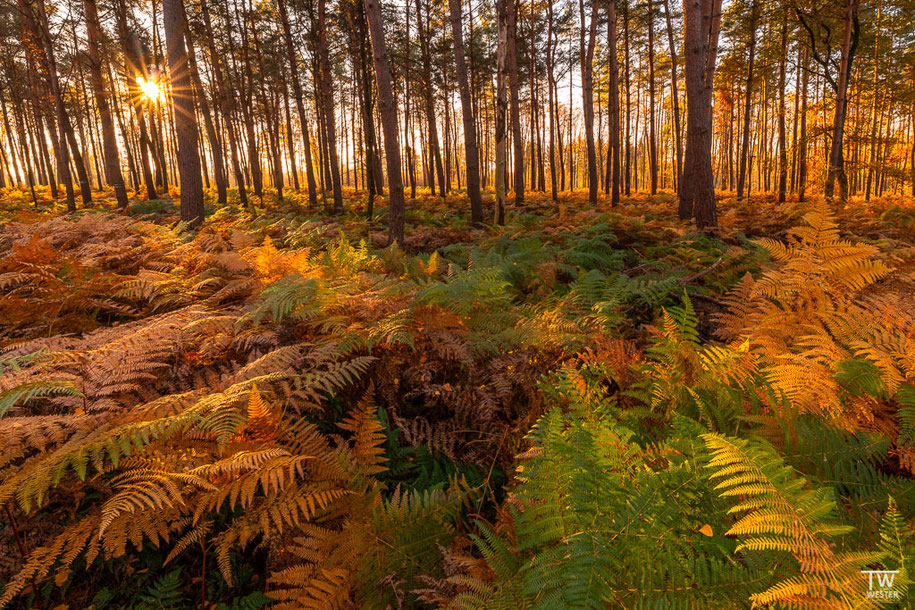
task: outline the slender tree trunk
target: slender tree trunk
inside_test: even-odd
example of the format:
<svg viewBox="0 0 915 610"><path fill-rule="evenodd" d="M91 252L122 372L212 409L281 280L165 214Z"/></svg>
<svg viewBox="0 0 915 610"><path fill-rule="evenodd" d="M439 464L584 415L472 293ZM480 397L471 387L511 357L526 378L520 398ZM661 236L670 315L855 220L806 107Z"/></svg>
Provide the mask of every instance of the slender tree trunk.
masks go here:
<svg viewBox="0 0 915 610"><path fill-rule="evenodd" d="M508 103L507 94L508 68L509 40L509 15L510 9L507 4L514 0L497 0L498 37L497 56L495 136L495 200L494 223L504 226L504 213L506 190L507 124Z"/></svg>
<svg viewBox="0 0 915 610"><path fill-rule="evenodd" d="M788 44L787 36L788 32L787 14L783 12L781 28L781 52L779 70L778 148L779 162L778 202L783 204L786 200L788 169L787 153L786 112L786 79Z"/></svg>
<svg viewBox="0 0 915 610"><path fill-rule="evenodd" d="M100 48L104 42L95 0L84 0L87 30L89 66L90 74L101 126L105 165L105 174L106 182L114 188L118 208L124 209L128 204L126 190L119 160L119 155L114 126L109 104L108 93L102 70L102 62Z"/></svg>
<svg viewBox="0 0 915 610"><path fill-rule="evenodd" d="M658 186L658 164L655 107L654 47L654 9L652 0L648 0L648 40L649 92L649 156L650 190L651 195L656 195Z"/></svg>
<svg viewBox="0 0 915 610"><path fill-rule="evenodd" d="M750 149L750 115L754 81L753 77L754 73L757 22L758 14L758 0L752 0L749 30L748 53L748 65L743 123L743 131L740 164L738 172L737 195L738 200L743 199L745 182L748 169L748 157Z"/></svg>
<svg viewBox="0 0 915 610"><path fill-rule="evenodd" d="M435 176L438 180L440 196L444 197L446 193L445 178L437 126L432 79L431 54L429 43L429 34L426 26L429 26L428 6L426 6L426 15L424 19L422 8L423 6L422 0L416 0L416 12L423 68L423 93L425 102L427 137L429 147L430 177L433 181L433 191Z"/></svg>
<svg viewBox="0 0 915 610"><path fill-rule="evenodd" d="M611 194L611 205L615 206L619 203L620 197L621 160L620 155L620 115L619 76L617 52L617 18L615 0L607 0L608 24L608 50L609 54L608 79L609 85L608 102L609 124L608 168L610 172L609 186Z"/></svg>
<svg viewBox="0 0 915 610"><path fill-rule="evenodd" d="M625 77L626 101L625 142L625 171L624 175L625 193L627 197L631 194L631 140L630 121L631 117L630 56L629 1L623 1L624 37L624 73ZM683 213L681 209L681 218Z"/></svg>
<svg viewBox="0 0 915 610"><path fill-rule="evenodd" d="M186 29L182 0L163 0L163 17L165 26L166 42L176 133L178 144L178 164L181 195L180 209L182 221L196 225L203 221L204 214L203 190L201 175L201 165L198 147L198 133L194 103L193 90L185 45Z"/></svg>
<svg viewBox="0 0 915 610"><path fill-rule="evenodd" d="M554 119L556 113L554 63L555 54L554 37L554 18L552 2L547 2L548 18L548 29L546 59L548 82L549 139L549 156L551 191L551 197L554 202L558 201L556 166L555 134L556 130ZM562 153L560 149L560 158Z"/></svg>
<svg viewBox="0 0 915 610"><path fill-rule="evenodd" d="M337 144L333 78L330 61L327 40L326 15L326 0L318 0L318 17L317 22L320 66L323 91L322 98L324 109L324 117L326 133L326 143L328 150L328 161L334 200L332 210L334 214L343 214L342 191L340 177Z"/></svg>
<svg viewBox="0 0 915 610"><path fill-rule="evenodd" d="M139 135L139 147L140 167L146 188L148 200L157 199L157 194L149 161L149 139L146 123L142 93L137 85L137 79L146 75L144 66L140 60L136 47L138 42L135 37L130 36L127 21L127 8L125 0L117 0L115 7L116 22L119 40L125 60L125 72L124 77L128 93L133 101L132 108L137 120Z"/></svg>
<svg viewBox="0 0 915 610"><path fill-rule="evenodd" d="M594 116L593 93L593 59L595 44L598 12L596 3L591 5L591 12L590 25L588 25L587 44L585 38L586 18L584 0L579 0L580 24L580 51L583 109L587 149L589 200L590 204L596 204L599 185L594 136Z"/></svg>
<svg viewBox="0 0 915 610"><path fill-rule="evenodd" d="M84 208L90 206L92 201L91 190L91 184L83 157L75 137L74 131L64 104L63 93L61 89L56 57L54 52L47 12L44 0L37 0L40 32L40 37L44 42L45 54L51 91L54 98L58 114L58 125L60 129L62 138L66 138L75 166L80 187L81 196Z"/></svg>
<svg viewBox="0 0 915 610"><path fill-rule="evenodd" d="M516 206L523 205L525 192L524 159L524 145L523 141L520 114L520 103L519 78L517 56L517 0L506 0L511 3L508 7L507 40L507 65L508 69L511 111L514 168L513 183Z"/></svg>
<svg viewBox="0 0 915 610"><path fill-rule="evenodd" d="M186 39L189 71L194 85L195 97L200 101L200 111L203 116L205 128L213 157L215 182L217 187L217 203L222 204L227 204L227 178L225 172L225 165L222 153L222 147L212 118L209 104L199 73L196 60L196 55L192 40L189 30Z"/></svg>
<svg viewBox="0 0 915 610"><path fill-rule="evenodd" d="M312 207L317 206L316 183L312 158L310 137L308 127L308 121L304 104L304 97L299 76L297 58L293 43L290 25L285 0L277 0L277 6L280 17L290 70L290 77L299 120L303 135L304 156L305 160L306 178L308 188L309 202Z"/></svg>
<svg viewBox="0 0 915 610"><path fill-rule="evenodd" d="M669 47L669 51L671 58L671 86L674 124L674 132L676 152L676 160L675 189L679 191L682 173L682 150L680 109L678 95L678 70L676 46L673 34L672 23L669 5L669 0L663 0L666 19L666 25Z"/></svg>
<svg viewBox="0 0 915 610"><path fill-rule="evenodd" d="M45 35L44 24L46 20L46 15L42 15L44 8L43 2L38 3L39 17L34 16L31 6L25 4L24 0L19 0L19 12L24 20L23 29L23 42L27 50L27 55L30 51L30 45L34 45L31 49L40 48L48 72L48 82L55 105L59 131L51 129L52 137L56 136L55 154L57 158L58 174L66 189L68 211L72 212L76 210L72 179L70 171L68 145L65 124L68 118L59 87L53 49L48 53L50 41L45 41Z"/></svg>
<svg viewBox="0 0 915 610"><path fill-rule="evenodd" d="M835 192L835 183L838 178L840 189L839 200L845 202L848 198L848 181L844 164L843 148L845 125L847 113L847 89L859 36L858 0L846 0L843 37L841 48L841 57L838 75L836 82L836 97L831 145L828 161L827 179L824 190L824 194L827 199L832 199Z"/></svg>
<svg viewBox="0 0 915 610"><path fill-rule="evenodd" d="M389 198L389 242L402 244L404 237L404 192L401 173L400 150L397 132L397 107L394 99L389 61L384 36L381 7L378 0L365 0L365 9L372 43L379 109L381 116L388 178Z"/></svg>
<svg viewBox="0 0 915 610"><path fill-rule="evenodd" d="M805 192L807 173L807 147L808 143L807 134L807 117L808 95L809 72L808 67L809 55L809 51L805 48L802 63L801 104L800 127L800 133L798 157L798 197L800 202L805 201Z"/></svg>
<svg viewBox="0 0 915 610"><path fill-rule="evenodd" d="M472 111L471 91L468 80L463 37L462 11L461 0L449 0L450 20L454 45L455 65L461 102L467 184L467 189L471 207L471 221L474 227L480 226L482 222L482 201L480 189L479 166L479 157L476 138L476 131Z"/></svg>
<svg viewBox="0 0 915 610"><path fill-rule="evenodd" d="M249 29L247 14L243 16L239 10L237 2L233 2L235 15L241 29L241 42L242 46L240 55L243 66L243 72L235 78L239 86L242 103L240 107L242 119L244 124L248 155L248 162L254 194L263 200L263 173L260 162L260 154L255 126L254 113L255 109L254 94L255 83L251 66L248 35ZM231 28L227 33L227 39L233 56L239 55L235 49Z"/></svg>
<svg viewBox="0 0 915 610"><path fill-rule="evenodd" d="M792 162L790 173L791 177L790 186L791 193L796 192L797 184L798 139L798 132L800 115L800 90L802 50L799 48L798 53L795 77L794 114L792 125Z"/></svg>

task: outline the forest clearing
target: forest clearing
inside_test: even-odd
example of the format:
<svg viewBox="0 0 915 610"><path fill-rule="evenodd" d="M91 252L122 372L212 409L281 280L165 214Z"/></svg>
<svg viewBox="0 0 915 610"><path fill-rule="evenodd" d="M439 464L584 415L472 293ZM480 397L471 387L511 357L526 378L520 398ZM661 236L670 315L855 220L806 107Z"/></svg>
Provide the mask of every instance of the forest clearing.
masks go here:
<svg viewBox="0 0 915 610"><path fill-rule="evenodd" d="M0 609L258 609L910 608L915 596L915 5L905 0L298 0L0 0Z"/></svg>

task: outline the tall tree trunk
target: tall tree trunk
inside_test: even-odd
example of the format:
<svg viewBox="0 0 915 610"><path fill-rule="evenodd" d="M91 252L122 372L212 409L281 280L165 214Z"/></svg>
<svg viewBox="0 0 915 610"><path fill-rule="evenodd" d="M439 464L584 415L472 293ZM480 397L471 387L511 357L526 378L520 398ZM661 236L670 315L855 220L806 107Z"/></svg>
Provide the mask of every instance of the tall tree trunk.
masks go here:
<svg viewBox="0 0 915 610"><path fill-rule="evenodd" d="M322 98L324 109L324 115L328 153L328 161L333 192L333 204L332 213L337 214L343 214L342 191L340 177L337 144L333 78L330 61L327 40L326 15L326 0L318 0L318 17L317 21L320 67L322 78L323 93Z"/></svg>
<svg viewBox="0 0 915 610"><path fill-rule="evenodd" d="M290 24L285 0L277 0L277 6L281 21L288 60L290 67L290 77L299 120L303 135L303 140L306 176L308 188L309 202L312 207L317 206L316 183L311 152L311 145L307 117L304 104L304 98L299 75L297 59L293 43Z"/></svg>
<svg viewBox="0 0 915 610"><path fill-rule="evenodd" d="M235 78L239 85L242 102L240 107L242 119L244 124L248 155L248 163L251 174L251 182L255 195L263 200L263 173L260 162L260 154L255 126L254 107L254 93L255 83L251 67L250 54L250 47L248 35L249 28L247 14L243 17L239 10L237 1L233 1L234 11L241 30L241 61L243 65L243 73ZM227 39L233 56L237 56L231 30L227 34Z"/></svg>
<svg viewBox="0 0 915 610"><path fill-rule="evenodd" d="M551 197L554 202L558 201L556 166L555 134L556 128L554 117L556 112L555 89L556 85L554 71L555 46L553 41L554 37L554 18L552 2L547 2L548 18L548 30L546 60L548 83L549 139L549 156L551 191ZM560 157L563 155L560 149Z"/></svg>
<svg viewBox="0 0 915 610"><path fill-rule="evenodd" d="M843 40L841 48L841 58L838 76L836 83L836 98L831 148L830 149L827 177L824 194L828 200L834 196L836 178L840 186L839 200L845 202L848 197L848 181L845 169L843 151L844 134L848 103L847 98L848 80L851 73L854 57L859 37L858 0L846 0Z"/></svg>
<svg viewBox="0 0 915 610"><path fill-rule="evenodd" d="M200 111L203 116L205 128L213 157L215 182L217 187L217 203L222 204L227 204L227 180L225 172L225 165L222 153L222 146L217 134L204 88L199 73L196 60L196 55L192 39L188 30L186 40L188 59L188 66L194 87L195 97L200 101Z"/></svg>
<svg viewBox="0 0 915 610"><path fill-rule="evenodd" d="M54 98L58 113L58 123L62 136L66 138L75 166L80 187L81 196L84 208L90 206L92 201L91 190L91 184L83 157L75 137L74 131L64 104L63 92L61 88L57 66L56 56L54 52L47 12L44 0L37 0L40 32L45 46L45 57L52 94Z"/></svg>
<svg viewBox="0 0 915 610"><path fill-rule="evenodd" d="M385 42L381 8L379 0L365 0L365 9L372 43L379 111L381 115L388 178L389 200L389 242L402 244L404 237L404 215L405 209L404 191L401 172L400 151L397 130L397 107L394 99L388 54Z"/></svg>
<svg viewBox="0 0 915 610"><path fill-rule="evenodd" d="M513 183L515 195L515 205L519 206L524 203L525 187L524 164L524 145L523 141L520 114L520 91L517 55L517 0L507 0L511 3L508 7L507 40L507 62L509 81L511 112L514 167Z"/></svg>
<svg viewBox="0 0 915 610"><path fill-rule="evenodd" d="M720 27L721 0L684 0L684 16L687 100L687 138L683 182L681 188L679 209L681 218L693 216L700 231L718 228L711 157L712 127L712 91Z"/></svg>
<svg viewBox="0 0 915 610"><path fill-rule="evenodd" d="M781 52L779 70L778 146L779 164L778 201L782 204L786 201L788 169L787 153L786 106L786 79L788 44L787 37L788 30L787 15L783 11L781 29Z"/></svg>
<svg viewBox="0 0 915 610"><path fill-rule="evenodd" d="M845 169L843 147L848 102L847 97L848 83L859 38L860 29L858 12L859 8L859 0L846 0L844 8L844 26L840 52L838 76L834 79L830 74L835 62L831 56L831 48L827 47L826 57L822 57L817 50L817 37L800 8L794 8L799 21L808 34L810 42L809 47L815 60L821 67L824 78L836 95L831 142L827 159L827 175L824 193L827 200L832 200L835 193L835 183L838 178L840 188L839 201L846 202L848 194L848 181Z"/></svg>
<svg viewBox="0 0 915 610"><path fill-rule="evenodd" d="M115 7L116 22L119 40L125 60L125 72L124 77L128 92L133 101L132 108L136 116L139 133L140 166L146 188L148 200L156 199L157 194L149 161L149 139L146 123L142 93L137 85L138 78L147 76L144 65L140 60L137 50L138 41L128 33L127 8L125 0L117 0Z"/></svg>
<svg viewBox="0 0 915 610"><path fill-rule="evenodd" d="M468 80L463 37L462 12L461 0L449 0L450 19L454 44L455 66L461 103L468 196L470 200L472 225L476 227L482 224L482 201L480 189L479 166L479 157L476 136L476 131L472 111L471 91Z"/></svg>
<svg viewBox="0 0 915 610"><path fill-rule="evenodd" d="M37 2L38 16L33 13L30 5L26 5L24 0L19 0L19 11L24 20L24 45L28 48L30 44L40 49L44 62L52 97L56 108L58 131L50 130L52 134L57 136L57 145L55 149L59 176L66 187L68 211L76 211L75 198L69 164L70 158L68 148L67 125L69 125L69 119L64 103L57 73L56 62L48 31L46 30L47 18L43 1ZM91 193L87 201L85 191L83 195L84 204L91 202Z"/></svg>
<svg viewBox="0 0 915 610"><path fill-rule="evenodd" d="M432 79L431 56L427 26L429 25L428 6L426 8L426 14L424 18L422 9L423 5L422 0L416 0L416 12L423 68L423 91L427 123L427 137L429 148L429 156L430 166L435 170L429 172L430 177L434 176L438 178L440 196L444 197L446 193L444 171L438 133L434 100Z"/></svg>
<svg viewBox="0 0 915 610"><path fill-rule="evenodd" d="M745 106L744 110L742 144L737 186L737 200L743 199L744 189L748 167L748 158L750 147L750 117L752 97L753 92L757 20L758 16L758 0L752 0L749 30L748 53L748 66L746 84Z"/></svg>
<svg viewBox="0 0 915 610"><path fill-rule="evenodd" d="M178 150L178 164L181 194L180 208L181 220L196 225L203 221L204 214L203 190L201 175L201 165L198 148L198 135L192 86L188 64L188 58L185 46L186 25L182 0L163 0L163 16L165 28L167 53Z"/></svg>
<svg viewBox="0 0 915 610"><path fill-rule="evenodd" d="M586 18L584 0L579 0L580 24L580 52L583 110L587 147L589 198L590 204L596 204L599 184L594 136L594 115L593 92L593 59L595 44L598 12L596 3L592 3L591 8L590 24L588 25L587 44L585 38Z"/></svg>
<svg viewBox="0 0 915 610"><path fill-rule="evenodd" d="M655 105L654 49L654 9L652 0L648 0L648 12L647 16L648 26L648 40L649 92L649 155L650 189L651 195L656 195L658 186L658 168Z"/></svg>
<svg viewBox="0 0 915 610"><path fill-rule="evenodd" d="M629 5L628 0L624 0L623 5L624 35L624 69L626 96L625 147L624 177L625 193L627 197L631 195L631 172L630 167L631 145L630 124L631 114L630 63L630 39L629 16ZM681 218L683 213L681 209Z"/></svg>
<svg viewBox="0 0 915 610"><path fill-rule="evenodd" d="M608 168L610 172L609 186L611 194L611 205L616 206L620 199L620 179L621 175L620 150L620 115L619 76L617 52L617 18L615 0L607 0L608 24L608 50L609 54L608 79L609 86L608 101L609 125Z"/></svg>
<svg viewBox="0 0 915 610"><path fill-rule="evenodd" d="M671 84L676 154L676 160L675 189L679 191L682 173L682 150L680 109L678 95L678 70L676 46L673 34L672 23L669 5L669 0L663 0L666 19L666 25L669 47L669 51L671 58Z"/></svg>
<svg viewBox="0 0 915 610"><path fill-rule="evenodd" d="M103 43L103 36L100 24L95 0L84 0L87 30L89 66L92 85L101 125L105 166L105 174L106 182L114 188L118 208L124 209L128 204L126 190L119 160L119 155L114 126L109 104L108 93L102 70L102 62L100 48Z"/></svg>
<svg viewBox="0 0 915 610"><path fill-rule="evenodd" d="M495 199L494 222L500 225L504 225L504 213L506 189L507 123L508 106L507 91L509 42L509 10L508 3L515 0L497 0L498 35L497 58L496 95L495 139Z"/></svg>
<svg viewBox="0 0 915 610"><path fill-rule="evenodd" d="M809 55L809 51L805 48L802 63L801 104L800 127L800 133L798 157L798 198L801 203L805 200L805 192L807 173L807 117L809 72L808 67Z"/></svg>

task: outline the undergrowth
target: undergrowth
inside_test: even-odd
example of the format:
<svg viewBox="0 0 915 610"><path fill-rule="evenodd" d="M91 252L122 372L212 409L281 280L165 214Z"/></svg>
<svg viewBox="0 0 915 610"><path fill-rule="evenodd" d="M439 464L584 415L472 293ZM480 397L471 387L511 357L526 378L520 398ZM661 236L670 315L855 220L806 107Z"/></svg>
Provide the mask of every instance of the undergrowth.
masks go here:
<svg viewBox="0 0 915 610"><path fill-rule="evenodd" d="M910 210L890 201L879 216L818 204L722 203L722 232L710 238L677 221L669 197L625 199L619 207L588 206L579 193L555 204L537 194L502 227L468 228L463 197L422 197L411 203L404 247L385 247L384 214L368 220L359 213L360 193L347 194L351 214L338 217L289 213L305 201L267 199L254 209L220 208L195 232L179 224L172 201L134 202L124 216L103 207L64 217L51 207L35 211L6 194L0 238L0 500L5 507L0 542L0 606L116 608L401 607L510 608L649 607L869 607L866 570L899 570L892 587L901 606L910 598L915 459L915 363Z"/></svg>

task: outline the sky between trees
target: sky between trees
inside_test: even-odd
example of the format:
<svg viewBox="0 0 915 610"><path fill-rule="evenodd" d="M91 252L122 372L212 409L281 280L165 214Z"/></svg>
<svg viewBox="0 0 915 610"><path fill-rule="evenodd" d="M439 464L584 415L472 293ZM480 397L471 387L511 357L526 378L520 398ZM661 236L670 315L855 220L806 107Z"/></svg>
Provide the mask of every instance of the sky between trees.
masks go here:
<svg viewBox="0 0 915 610"><path fill-rule="evenodd" d="M94 189L112 188L121 207L133 196L156 199L180 185L183 215L189 222L202 217L205 189L220 205L231 200L247 206L270 190L280 198L291 189L335 213L344 211L343 188L363 190L369 215L377 194L388 196L392 240L402 239L404 198L427 188L441 196L466 190L474 224L504 218L506 204L523 205L525 192L586 189L592 201L666 189L678 195L680 215L707 229L715 227L715 188L741 198L762 191L782 199L822 194L840 200L915 193L915 7L910 0L734 0L721 7L721 0L517 1L272 0L268 1L2 0L0 30L5 51L0 70L0 182L31 191L44 184L72 208L90 203ZM482 198L492 192L494 212L484 219Z"/></svg>

